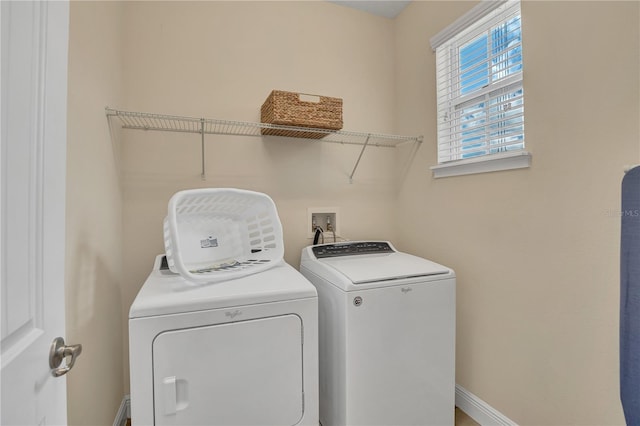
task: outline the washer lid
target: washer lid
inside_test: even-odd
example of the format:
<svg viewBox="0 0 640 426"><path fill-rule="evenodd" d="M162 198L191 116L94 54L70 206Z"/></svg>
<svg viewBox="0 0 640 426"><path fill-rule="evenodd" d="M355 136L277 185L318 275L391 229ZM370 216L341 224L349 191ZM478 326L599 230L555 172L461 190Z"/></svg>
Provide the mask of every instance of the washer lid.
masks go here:
<svg viewBox="0 0 640 426"><path fill-rule="evenodd" d="M326 258L317 260L331 267L347 277L354 284L361 284L410 278L425 277L448 274L451 272L449 268L425 259L405 253L394 252L385 254L358 255Z"/></svg>

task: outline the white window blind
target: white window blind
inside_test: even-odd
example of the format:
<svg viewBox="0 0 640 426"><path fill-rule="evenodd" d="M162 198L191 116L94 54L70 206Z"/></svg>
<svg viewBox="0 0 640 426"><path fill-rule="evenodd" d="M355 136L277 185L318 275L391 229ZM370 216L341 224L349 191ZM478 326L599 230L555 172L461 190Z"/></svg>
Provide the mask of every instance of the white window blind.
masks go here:
<svg viewBox="0 0 640 426"><path fill-rule="evenodd" d="M454 30L447 29L434 38L436 46L438 134L438 164L454 161L489 156L524 150L524 95L522 81L523 62L522 57L522 39L519 1L483 2L469 14L454 23Z"/></svg>

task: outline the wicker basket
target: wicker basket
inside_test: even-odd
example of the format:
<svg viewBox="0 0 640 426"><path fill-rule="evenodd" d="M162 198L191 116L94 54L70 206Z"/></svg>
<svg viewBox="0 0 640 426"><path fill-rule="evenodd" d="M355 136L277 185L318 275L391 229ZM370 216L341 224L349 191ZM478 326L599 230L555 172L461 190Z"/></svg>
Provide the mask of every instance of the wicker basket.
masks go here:
<svg viewBox="0 0 640 426"><path fill-rule="evenodd" d="M334 131L342 129L343 124L342 115L342 106L343 102L341 98L336 98L283 91L273 90L261 107L261 123L323 129ZM319 139L327 135L323 133L289 131L277 129L262 129L262 135L288 136Z"/></svg>

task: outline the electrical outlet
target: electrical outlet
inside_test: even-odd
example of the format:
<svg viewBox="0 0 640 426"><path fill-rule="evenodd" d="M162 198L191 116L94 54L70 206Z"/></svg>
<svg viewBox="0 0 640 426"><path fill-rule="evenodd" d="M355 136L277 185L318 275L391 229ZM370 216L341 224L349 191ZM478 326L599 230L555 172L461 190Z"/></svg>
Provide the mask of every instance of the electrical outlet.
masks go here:
<svg viewBox="0 0 640 426"><path fill-rule="evenodd" d="M340 234L340 224L339 209L336 207L322 207L318 208L308 208L308 224L309 236L313 237L317 227L321 227L324 232L335 232L336 236Z"/></svg>

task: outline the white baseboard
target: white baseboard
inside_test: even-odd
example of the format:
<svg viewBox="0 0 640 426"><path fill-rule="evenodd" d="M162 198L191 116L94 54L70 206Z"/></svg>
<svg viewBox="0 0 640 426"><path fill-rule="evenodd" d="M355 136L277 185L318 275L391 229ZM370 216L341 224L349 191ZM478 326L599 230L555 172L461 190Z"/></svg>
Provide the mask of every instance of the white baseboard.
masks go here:
<svg viewBox="0 0 640 426"><path fill-rule="evenodd" d="M130 395L125 395L122 401L113 423L113 426L125 426L128 418L130 417Z"/></svg>
<svg viewBox="0 0 640 426"><path fill-rule="evenodd" d="M455 394L455 403L458 408L482 426L518 426L517 424L496 410L484 401L458 384L456 385Z"/></svg>

